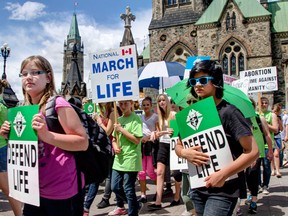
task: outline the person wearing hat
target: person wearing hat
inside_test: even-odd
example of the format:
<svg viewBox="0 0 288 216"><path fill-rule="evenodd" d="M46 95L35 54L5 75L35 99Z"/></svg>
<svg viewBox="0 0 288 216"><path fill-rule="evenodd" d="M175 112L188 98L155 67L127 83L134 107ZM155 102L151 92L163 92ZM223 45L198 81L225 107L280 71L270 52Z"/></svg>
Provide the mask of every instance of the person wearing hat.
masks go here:
<svg viewBox="0 0 288 216"><path fill-rule="evenodd" d="M197 216L204 215L222 216L227 215L232 215L234 209L241 191L241 182L245 182L243 171L256 160L259 154L256 142L253 137L251 123L247 121L241 112L233 105L222 99L224 90L223 73L220 64L212 60L204 60L196 63L190 72L190 76L186 86L191 87L191 94L197 99L201 100L212 96L213 98L229 144L234 161L218 171L211 174L205 179L206 185L203 187L192 189L190 194L195 210ZM200 151L201 146L196 146L185 149L182 144L180 138L175 148L178 156L186 159L195 166L200 166L209 162L209 155ZM238 178L227 180L231 175L238 174ZM209 107L204 108L209 110Z"/></svg>

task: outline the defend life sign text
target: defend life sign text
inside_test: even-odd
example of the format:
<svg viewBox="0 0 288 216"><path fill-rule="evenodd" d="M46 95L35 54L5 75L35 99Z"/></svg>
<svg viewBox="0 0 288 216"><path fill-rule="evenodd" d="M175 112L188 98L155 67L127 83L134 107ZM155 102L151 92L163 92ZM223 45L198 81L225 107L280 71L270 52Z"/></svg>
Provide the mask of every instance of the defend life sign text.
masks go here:
<svg viewBox="0 0 288 216"><path fill-rule="evenodd" d="M215 105L213 98L209 97L194 104L177 113L176 118L178 126L182 140L182 143L185 149L195 146L201 146L201 151L209 155L210 159L208 163L201 166L195 166L188 162L188 168L190 179L191 188L197 188L205 186L205 178L217 171L225 167L230 164L233 160L228 142ZM236 175L229 178L229 179L236 178Z"/></svg>
<svg viewBox="0 0 288 216"><path fill-rule="evenodd" d="M8 119L10 123L11 127L10 134L9 134L7 158L8 164L8 176L9 188L10 196L22 202L37 206L40 205L39 182L38 157L38 138L36 132L32 128L31 124L33 116L39 111L39 105L35 105L31 106L24 106L13 108L8 109Z"/></svg>

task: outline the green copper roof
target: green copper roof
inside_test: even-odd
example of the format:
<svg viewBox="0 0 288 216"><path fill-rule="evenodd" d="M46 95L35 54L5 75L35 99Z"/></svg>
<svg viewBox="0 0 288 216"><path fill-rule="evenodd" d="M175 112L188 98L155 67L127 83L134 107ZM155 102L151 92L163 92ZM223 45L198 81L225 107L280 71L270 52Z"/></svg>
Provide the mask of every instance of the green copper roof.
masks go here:
<svg viewBox="0 0 288 216"><path fill-rule="evenodd" d="M271 13L264 8L257 0L234 0L235 3L238 7L245 18L248 18L260 16L264 16L271 15ZM227 5L228 0L214 0L206 10L202 16L200 18L195 24L197 25L210 23L214 23L219 21L224 10L226 5Z"/></svg>
<svg viewBox="0 0 288 216"><path fill-rule="evenodd" d="M150 45L148 44L143 51L141 55L143 56L143 59L150 59Z"/></svg>
<svg viewBox="0 0 288 216"><path fill-rule="evenodd" d="M271 18L272 26L271 31L274 33L287 32L288 30L288 1L284 1L280 2L273 2L269 3L268 8L268 9L272 14L272 20Z"/></svg>
<svg viewBox="0 0 288 216"><path fill-rule="evenodd" d="M69 33L67 37L67 40L73 39L77 40L81 40L81 38L79 32L77 18L75 13L74 12L72 19L70 27Z"/></svg>

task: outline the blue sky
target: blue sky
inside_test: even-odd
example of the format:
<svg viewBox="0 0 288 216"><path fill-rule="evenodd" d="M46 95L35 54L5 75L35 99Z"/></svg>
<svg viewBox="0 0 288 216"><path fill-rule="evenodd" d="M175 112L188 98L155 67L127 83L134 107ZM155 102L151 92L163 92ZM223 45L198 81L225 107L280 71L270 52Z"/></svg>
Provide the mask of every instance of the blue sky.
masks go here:
<svg viewBox="0 0 288 216"><path fill-rule="evenodd" d="M72 16L74 11L76 12L80 33L84 47L85 56L84 81L88 83L88 74L89 70L88 57L90 53L101 50L113 49L118 47L122 39L124 31L124 21L120 19L120 14L125 13L126 6L130 6L132 13L136 16L136 20L132 24L132 33L140 54L144 46L144 38L146 46L148 43L148 28L152 15L152 0L107 0L103 1L97 0L82 0L74 1L70 0L12 1L0 0L0 18L1 22L0 39L0 46L7 42L11 50L11 54L7 59L6 69L7 79L16 93L18 98L22 100L21 80L18 76L22 60L31 55L42 55L50 61L53 67L55 75L55 82L58 90L60 87L62 79L63 55L63 45L69 31ZM3 57L0 55L0 74L2 77L3 69ZM77 7L74 6L74 2L77 2Z"/></svg>

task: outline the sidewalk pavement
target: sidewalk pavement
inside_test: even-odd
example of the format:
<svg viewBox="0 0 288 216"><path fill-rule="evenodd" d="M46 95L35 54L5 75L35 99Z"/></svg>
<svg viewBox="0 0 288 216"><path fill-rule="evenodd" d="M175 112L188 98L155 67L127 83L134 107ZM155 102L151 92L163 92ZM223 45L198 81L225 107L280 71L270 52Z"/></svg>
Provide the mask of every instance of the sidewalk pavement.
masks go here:
<svg viewBox="0 0 288 216"><path fill-rule="evenodd" d="M275 176L271 176L269 195L259 194L258 199L257 205L258 205L257 215L262 216L281 216L288 215L288 168L281 169L282 174L282 178L278 178ZM179 205L180 206L169 207L170 202L172 201L173 197L169 197L164 199L162 205L164 209L152 212L147 210L147 206L149 203L153 203L152 200L156 190L155 185L149 183L147 186L149 190L147 191L148 203L145 204L140 213L140 215L147 216L161 215L162 216L180 216L185 209L183 204ZM115 208L114 193L110 201L111 206L103 209L98 209L96 206L101 200L104 191L104 187L100 186L98 193L91 207L89 216L102 216L106 215ZM13 216L13 213L6 198L0 192L0 216ZM250 215L247 212L249 207L244 204L244 200L242 200L241 204L242 216ZM138 197L140 195L139 186L138 185L136 189ZM127 203L125 206L127 207Z"/></svg>

